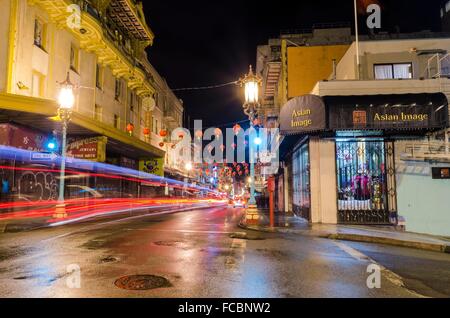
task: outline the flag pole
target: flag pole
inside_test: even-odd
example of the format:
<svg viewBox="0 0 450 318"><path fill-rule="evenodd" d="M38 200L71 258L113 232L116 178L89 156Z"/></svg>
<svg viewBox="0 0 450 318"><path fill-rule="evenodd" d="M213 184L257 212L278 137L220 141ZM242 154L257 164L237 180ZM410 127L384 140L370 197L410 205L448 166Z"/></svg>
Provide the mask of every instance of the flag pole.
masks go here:
<svg viewBox="0 0 450 318"><path fill-rule="evenodd" d="M359 38L359 34L358 15L358 11L357 0L354 0L354 7L355 21L355 25L356 45L356 53L357 71L356 73L358 81L360 78L360 55Z"/></svg>

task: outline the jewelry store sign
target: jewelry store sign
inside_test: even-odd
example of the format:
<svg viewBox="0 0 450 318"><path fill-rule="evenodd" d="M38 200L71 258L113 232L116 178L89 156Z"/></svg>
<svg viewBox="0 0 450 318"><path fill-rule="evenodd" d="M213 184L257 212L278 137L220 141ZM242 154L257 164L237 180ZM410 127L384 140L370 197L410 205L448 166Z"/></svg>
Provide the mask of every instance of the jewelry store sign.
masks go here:
<svg viewBox="0 0 450 318"><path fill-rule="evenodd" d="M311 95L304 95L306 96L297 97L291 100L283 106L280 116L280 129L282 135L292 135L320 131L326 129L326 111L324 102L319 96Z"/></svg>
<svg viewBox="0 0 450 318"><path fill-rule="evenodd" d="M106 153L107 137L96 137L92 138L71 141L68 145L67 152L68 157L72 157L78 159L87 160L97 162L106 162Z"/></svg>

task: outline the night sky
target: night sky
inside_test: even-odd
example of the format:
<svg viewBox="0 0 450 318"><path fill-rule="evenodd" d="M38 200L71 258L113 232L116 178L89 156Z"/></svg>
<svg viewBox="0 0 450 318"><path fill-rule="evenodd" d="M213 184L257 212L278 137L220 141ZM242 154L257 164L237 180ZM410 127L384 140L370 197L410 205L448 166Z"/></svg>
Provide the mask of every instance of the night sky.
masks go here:
<svg viewBox="0 0 450 318"><path fill-rule="evenodd" d="M269 38L279 36L280 30L310 28L315 23L353 22L353 0L347 0L301 0L296 1L212 0L175 1L167 0L148 0L143 2L148 24L156 35L155 43L148 51L150 61L167 81L172 88L207 86L235 81L248 70L249 63L255 65L257 45L266 44ZM203 119L206 126L230 126L246 118L242 111L242 98L240 89L234 86L224 88L201 91L177 92L177 96L184 101L186 111L191 119ZM380 0L383 6L382 31L394 31L399 27L402 33L427 29L440 32L439 0Z"/></svg>

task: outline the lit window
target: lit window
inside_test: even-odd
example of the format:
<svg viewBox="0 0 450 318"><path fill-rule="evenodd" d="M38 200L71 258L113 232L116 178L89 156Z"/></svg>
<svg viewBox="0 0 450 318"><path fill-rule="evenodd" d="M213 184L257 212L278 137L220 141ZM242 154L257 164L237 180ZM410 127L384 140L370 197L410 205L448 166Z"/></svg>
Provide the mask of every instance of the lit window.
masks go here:
<svg viewBox="0 0 450 318"><path fill-rule="evenodd" d="M410 63L400 63L398 64L386 64L374 65L374 75L375 79L379 80L386 79L413 79L412 64Z"/></svg>

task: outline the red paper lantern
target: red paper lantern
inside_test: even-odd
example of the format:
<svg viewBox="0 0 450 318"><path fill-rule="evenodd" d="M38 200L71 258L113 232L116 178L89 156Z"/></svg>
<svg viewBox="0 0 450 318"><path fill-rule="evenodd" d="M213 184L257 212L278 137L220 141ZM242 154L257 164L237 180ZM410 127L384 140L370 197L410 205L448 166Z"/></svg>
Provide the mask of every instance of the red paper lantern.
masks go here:
<svg viewBox="0 0 450 318"><path fill-rule="evenodd" d="M143 133L145 137L148 137L149 136L151 132L150 128L144 128Z"/></svg>
<svg viewBox="0 0 450 318"><path fill-rule="evenodd" d="M160 136L164 138L167 137L168 133L167 130L163 129L162 129L159 134Z"/></svg>
<svg viewBox="0 0 450 318"><path fill-rule="evenodd" d="M127 124L126 129L128 133L132 134L134 130L135 127L134 126L132 123L128 123L130 124Z"/></svg>

